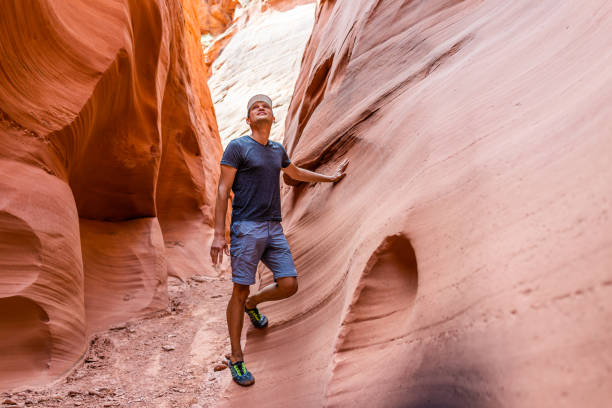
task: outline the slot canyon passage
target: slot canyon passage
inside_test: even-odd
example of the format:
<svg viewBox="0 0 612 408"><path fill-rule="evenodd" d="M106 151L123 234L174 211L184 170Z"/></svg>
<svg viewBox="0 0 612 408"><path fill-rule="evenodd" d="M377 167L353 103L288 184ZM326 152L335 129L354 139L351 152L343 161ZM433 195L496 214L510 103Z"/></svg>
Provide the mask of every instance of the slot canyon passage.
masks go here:
<svg viewBox="0 0 612 408"><path fill-rule="evenodd" d="M26 0L0 3L0 405L7 406L66 407L446 407L564 407L607 406L612 398L612 133L612 5L609 1L397 0L127 0L101 1ZM350 159L347 177L337 184L303 184L285 177L281 186L283 223L299 275L300 289L293 298L260 306L271 322L266 330L244 329L245 359L257 382L249 389L235 385L221 362L229 349L224 312L232 287L228 262L213 268L209 255L220 156L227 142L247 132L243 109L250 94L270 93L278 121L271 132L298 166L329 174L342 159ZM262 267L255 287L271 283L271 274Z"/></svg>

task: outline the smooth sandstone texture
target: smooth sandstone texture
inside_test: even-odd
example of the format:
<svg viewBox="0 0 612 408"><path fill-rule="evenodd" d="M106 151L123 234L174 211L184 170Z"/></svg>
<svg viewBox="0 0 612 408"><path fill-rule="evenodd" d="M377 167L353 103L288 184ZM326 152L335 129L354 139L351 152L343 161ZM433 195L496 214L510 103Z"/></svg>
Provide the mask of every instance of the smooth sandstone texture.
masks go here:
<svg viewBox="0 0 612 408"><path fill-rule="evenodd" d="M199 39L191 37L185 24L197 3L158 0L125 2L55 1L5 2L0 7L0 272L0 390L40 384L62 377L81 358L87 347L87 336L94 331L167 305L166 281L168 273L178 276L214 271L202 247L208 245L212 228L212 206L221 150L210 97L206 87L202 55L192 51L199 48Z"/></svg>
<svg viewBox="0 0 612 408"><path fill-rule="evenodd" d="M225 147L232 139L251 132L245 120L246 118L246 104L250 97L259 93L267 94L272 98L276 121L272 127L271 139L277 141L282 140L285 124L285 119L306 42L311 32L314 20L315 6L314 2L294 1L270 2L254 1L248 7L236 9L236 22L205 51L207 62L212 64L211 76L208 82L212 93L222 142Z"/></svg>
<svg viewBox="0 0 612 408"><path fill-rule="evenodd" d="M229 386L224 406L523 407L607 406L612 396L612 165L612 73L611 66L612 4L606 1L579 2L481 1L336 0L319 2L315 26L304 56L286 124L285 145L296 164L330 173L343 158L349 158L348 176L337 185L319 184L283 188L284 225L300 277L300 290L294 298L260 307L271 321L268 330L248 332L245 359L257 382L251 389ZM272 280L264 274L262 285Z"/></svg>
<svg viewBox="0 0 612 408"><path fill-rule="evenodd" d="M165 137L156 194L157 213L165 241L169 275L184 278L197 274L215 275L219 273L211 264L208 248L213 234L214 215L219 169L219 162L222 152L213 104L206 81L207 76L198 35L190 29L197 23L192 17L199 1L193 0L182 0L183 11L185 18L184 42L175 37L176 45L180 52L175 55L173 64L177 74L170 73L162 103L162 133Z"/></svg>
<svg viewBox="0 0 612 408"><path fill-rule="evenodd" d="M83 301L84 283L81 248L79 242L79 220L73 196L65 182L38 167L4 157L0 160L0 282L0 390L20 385L48 381L60 375L76 361L86 349L86 313ZM4 156L7 150L5 137L24 138L18 133L2 133L0 137L0 154Z"/></svg>

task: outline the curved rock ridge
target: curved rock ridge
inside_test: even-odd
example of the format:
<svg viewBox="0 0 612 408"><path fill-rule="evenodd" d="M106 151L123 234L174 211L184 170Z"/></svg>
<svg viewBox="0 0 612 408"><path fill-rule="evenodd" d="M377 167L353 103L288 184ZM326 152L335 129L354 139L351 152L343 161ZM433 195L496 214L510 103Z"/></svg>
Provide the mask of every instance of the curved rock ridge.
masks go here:
<svg viewBox="0 0 612 408"><path fill-rule="evenodd" d="M7 2L0 5L0 211L0 386L0 390L46 383L64 375L85 354L88 334L134 316L167 306L166 282L168 274L184 277L194 273L215 273L203 250L212 234L212 213L221 147L206 78L199 41L187 28L196 3L164 0L142 2L129 0L114 2Z"/></svg>
<svg viewBox="0 0 612 408"><path fill-rule="evenodd" d="M248 331L245 358L257 381L251 389L228 387L225 406L320 406L435 407L605 406L612 397L611 377L612 283L612 168L610 164L612 117L612 53L606 52L612 31L612 6L609 2L489 1L330 0L318 2L314 29L306 48L287 119L284 142L294 163L328 173L344 158L350 159L347 177L337 184L283 186L283 223L300 276L300 290L294 298L260 307L271 321L267 331Z"/></svg>
<svg viewBox="0 0 612 408"><path fill-rule="evenodd" d="M241 2L238 0L200 0L198 10L200 25L200 31L202 35L209 34L214 35L218 35L224 32L227 27L232 23L236 8L241 6Z"/></svg>
<svg viewBox="0 0 612 408"><path fill-rule="evenodd" d="M305 45L311 32L314 21L315 5L314 1L281 1L271 2L258 0L250 2L242 8L236 8L234 23L205 50L207 64L211 64L209 84L215 106L221 139L224 146L231 140L251 131L245 122L246 114L246 104L250 97L261 92L271 96L276 120L271 130L271 140L279 141L283 138L285 119Z"/></svg>

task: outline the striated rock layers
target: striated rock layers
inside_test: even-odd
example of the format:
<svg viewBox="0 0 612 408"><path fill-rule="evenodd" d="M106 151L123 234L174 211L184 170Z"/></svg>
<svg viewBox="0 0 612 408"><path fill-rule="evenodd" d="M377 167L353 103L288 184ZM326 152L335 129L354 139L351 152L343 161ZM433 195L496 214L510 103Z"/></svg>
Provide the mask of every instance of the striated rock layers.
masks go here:
<svg viewBox="0 0 612 408"><path fill-rule="evenodd" d="M240 6L240 0L199 0L198 10L200 27L201 34L205 34L218 35L223 33L228 26L232 23L235 10Z"/></svg>
<svg viewBox="0 0 612 408"><path fill-rule="evenodd" d="M2 3L0 19L0 389L39 384L58 378L74 365L86 349L87 334L130 317L164 307L167 302L166 281L168 272L181 277L210 267L201 248L211 234L212 206L221 150L211 101L205 86L192 87L192 83L205 80L194 66L202 63L202 56L188 51L200 43L191 44L180 2L170 0L98 2L45 0ZM198 5L185 0L185 10Z"/></svg>
<svg viewBox="0 0 612 408"><path fill-rule="evenodd" d="M245 121L246 115L245 109L246 103L251 96L258 93L268 94L273 100L276 121L272 128L271 139L277 141L282 140L286 115L305 46L313 27L315 11L315 5L313 1L286 0L273 2L258 0L249 3L246 7L237 9L234 23L205 50L207 63L212 65L209 83L216 111L221 139L224 146L231 140L250 131Z"/></svg>
<svg viewBox="0 0 612 408"><path fill-rule="evenodd" d="M228 388L228 405L322 407L366 406L387 407L566 407L607 405L612 397L612 155L612 54L609 50L612 33L612 3L602 0L588 2L440 0L341 0L320 2L287 119L285 143L296 164L329 173L342 158L349 158L348 176L338 184L297 185L283 190L284 224L300 276L300 292L290 300L262 306L272 323L266 331L249 331L245 358L257 381L251 389Z"/></svg>

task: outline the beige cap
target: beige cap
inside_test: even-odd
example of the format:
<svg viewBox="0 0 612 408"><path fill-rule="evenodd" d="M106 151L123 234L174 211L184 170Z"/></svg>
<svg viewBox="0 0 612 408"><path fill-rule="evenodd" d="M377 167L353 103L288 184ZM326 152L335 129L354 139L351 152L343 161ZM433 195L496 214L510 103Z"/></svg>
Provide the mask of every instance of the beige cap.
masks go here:
<svg viewBox="0 0 612 408"><path fill-rule="evenodd" d="M247 116L249 115L252 105L256 103L257 102L263 102L267 103L272 109L272 100L268 96L261 94L257 94L249 99L247 106Z"/></svg>

